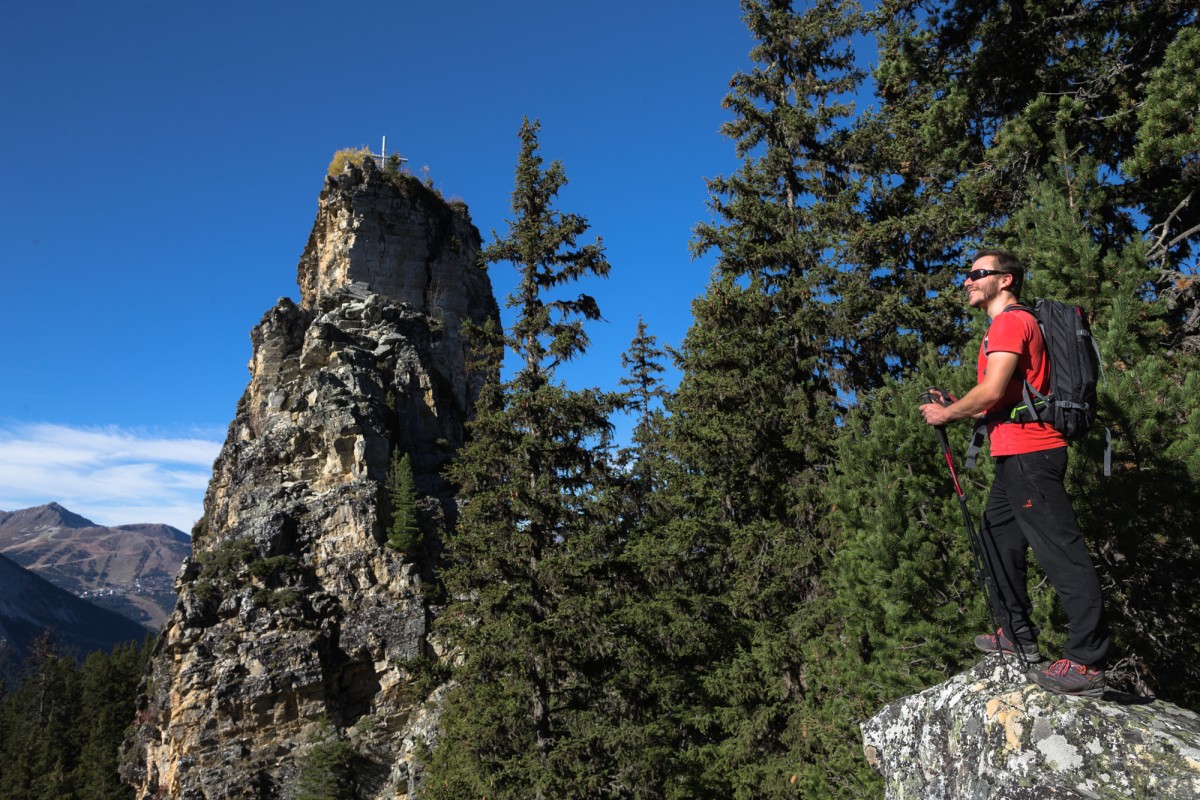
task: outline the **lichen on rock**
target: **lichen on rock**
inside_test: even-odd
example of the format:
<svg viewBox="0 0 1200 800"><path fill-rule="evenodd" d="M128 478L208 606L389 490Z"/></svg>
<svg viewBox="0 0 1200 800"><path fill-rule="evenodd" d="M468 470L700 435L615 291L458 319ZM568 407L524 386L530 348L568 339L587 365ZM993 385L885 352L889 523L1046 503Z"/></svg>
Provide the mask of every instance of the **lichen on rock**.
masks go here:
<svg viewBox="0 0 1200 800"><path fill-rule="evenodd" d="M1076 798L1200 798L1200 716L1164 702L1112 693L1099 700L1061 696L1044 691L1028 681L1013 662L990 656L968 671L923 692L893 702L862 725L867 760L885 779L887 800L918 798L922 800Z"/></svg>

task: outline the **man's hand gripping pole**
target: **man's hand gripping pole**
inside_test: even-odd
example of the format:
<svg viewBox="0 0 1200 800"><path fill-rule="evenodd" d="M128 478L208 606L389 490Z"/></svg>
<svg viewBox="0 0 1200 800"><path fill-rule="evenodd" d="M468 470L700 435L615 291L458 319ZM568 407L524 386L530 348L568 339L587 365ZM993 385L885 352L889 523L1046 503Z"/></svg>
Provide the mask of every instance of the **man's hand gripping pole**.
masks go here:
<svg viewBox="0 0 1200 800"><path fill-rule="evenodd" d="M958 478L957 473L952 457L947 434L943 425L933 426L936 432L953 481L957 496L965 502L965 495ZM927 404L934 403L944 406L952 405L952 401L948 395L932 387L920 396L921 404ZM968 515L966 519L968 526L972 525ZM964 504L964 514L968 513Z"/></svg>

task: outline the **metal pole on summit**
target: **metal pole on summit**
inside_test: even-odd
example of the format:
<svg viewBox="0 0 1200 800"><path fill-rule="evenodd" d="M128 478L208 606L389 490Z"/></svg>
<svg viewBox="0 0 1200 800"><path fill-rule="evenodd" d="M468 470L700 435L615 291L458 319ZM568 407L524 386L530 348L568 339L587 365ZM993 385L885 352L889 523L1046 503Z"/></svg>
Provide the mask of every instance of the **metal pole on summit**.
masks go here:
<svg viewBox="0 0 1200 800"><path fill-rule="evenodd" d="M1003 604L999 602L998 590L985 553L982 540L974 525L952 456L945 427L934 426L958 498L973 557L976 579L983 593L990 620L994 626L1007 632L1023 672L1028 672L1031 667L1016 638L1016 632L1012 624L1011 615ZM920 397L922 404L935 403L945 406L951 403L940 390L931 388ZM1005 660L1004 649L997 638L997 650L1001 659ZM1003 616L1002 623L996 619L997 613Z"/></svg>

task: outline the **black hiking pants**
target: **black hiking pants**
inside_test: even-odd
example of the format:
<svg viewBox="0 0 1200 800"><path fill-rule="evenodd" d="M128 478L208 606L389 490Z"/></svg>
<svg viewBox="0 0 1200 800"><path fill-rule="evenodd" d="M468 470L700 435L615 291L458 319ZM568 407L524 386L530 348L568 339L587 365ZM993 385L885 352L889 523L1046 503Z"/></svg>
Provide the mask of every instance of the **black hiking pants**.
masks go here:
<svg viewBox="0 0 1200 800"><path fill-rule="evenodd" d="M1054 586L1069 622L1069 638L1063 657L1090 666L1103 667L1111 639L1103 613L1100 582L1063 483L1067 462L1067 447L994 458L995 476L981 526L983 547L988 567L997 584L998 618L1004 621L1006 609L1020 642L1035 642L1038 632L1032 620L1027 584L1027 549L1032 549L1042 568ZM1015 634L1006 630L1010 638Z"/></svg>

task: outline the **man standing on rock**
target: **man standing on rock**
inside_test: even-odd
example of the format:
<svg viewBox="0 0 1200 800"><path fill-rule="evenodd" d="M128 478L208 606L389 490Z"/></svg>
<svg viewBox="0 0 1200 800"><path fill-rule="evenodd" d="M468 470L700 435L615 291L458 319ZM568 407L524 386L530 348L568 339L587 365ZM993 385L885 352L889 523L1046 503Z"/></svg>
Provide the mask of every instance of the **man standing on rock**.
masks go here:
<svg viewBox="0 0 1200 800"><path fill-rule="evenodd" d="M1063 658L1045 669L1031 668L1029 678L1043 688L1068 695L1099 697L1105 689L1105 658L1111 638L1104 618L1100 583L1063 484L1067 461L1067 440L1048 423L1002 421L1008 410L1021 403L1024 381L1043 393L1049 389L1049 362L1036 317L1018 304L1025 268L1014 255L1000 250L981 250L964 280L970 307L985 309L992 321L978 356L977 385L961 398L945 406L934 402L919 407L926 421L936 427L957 419L980 418L987 420L990 453L995 462L995 476L984 514L981 535L986 565L995 581L998 618L1008 620L1013 630L978 636L974 643L981 651L1015 653L1018 646L1030 663L1041 662L1027 588L1026 550L1031 548L1054 585L1069 621L1069 638Z"/></svg>

